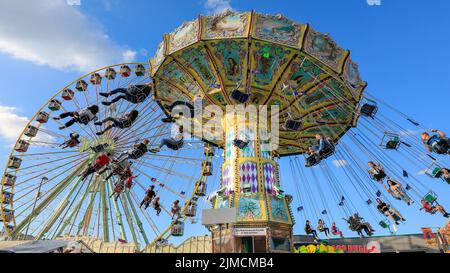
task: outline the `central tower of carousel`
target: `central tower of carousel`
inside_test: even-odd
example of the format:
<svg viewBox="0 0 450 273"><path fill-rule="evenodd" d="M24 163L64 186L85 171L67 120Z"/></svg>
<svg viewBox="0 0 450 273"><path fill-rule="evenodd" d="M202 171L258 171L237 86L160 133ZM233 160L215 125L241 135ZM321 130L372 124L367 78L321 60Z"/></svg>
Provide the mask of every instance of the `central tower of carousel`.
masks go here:
<svg viewBox="0 0 450 273"><path fill-rule="evenodd" d="M278 106L280 111L279 118L279 147L273 151L267 149L267 128L261 128L257 123L241 124L236 116L226 116L222 122L224 131L222 139L208 142L224 150L224 161L221 171L221 186L212 202L214 208L237 208L237 222L220 231L216 228L211 229L215 243L214 251L218 252L217 242L220 234L224 252L246 252L250 244L258 252L289 251L292 246L292 229L294 221L290 205L291 197L283 192L283 179L276 159L282 157L303 154L315 143L315 134L321 134L337 144L342 136L357 122L356 110L366 83L362 81L356 64L351 60L349 51L343 50L328 35L317 32L308 25L295 22L280 15L265 15L252 12L238 13L228 11L214 16L201 16L192 22L186 22L172 33L165 35L151 63L156 99L169 116L171 104L181 101L191 103L202 97L203 106L214 105L220 107L225 112L228 105ZM237 229L260 230L258 234L250 238L235 235ZM205 124L209 119L205 116L192 118L197 124ZM234 141L242 140L241 135L253 140L240 145ZM204 140L202 135L197 135Z"/></svg>

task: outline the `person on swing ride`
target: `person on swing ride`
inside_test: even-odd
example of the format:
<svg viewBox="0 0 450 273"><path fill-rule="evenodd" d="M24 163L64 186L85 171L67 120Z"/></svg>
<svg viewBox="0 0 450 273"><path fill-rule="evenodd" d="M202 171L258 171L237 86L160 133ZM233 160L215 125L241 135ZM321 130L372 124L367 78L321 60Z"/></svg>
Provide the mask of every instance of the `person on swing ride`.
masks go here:
<svg viewBox="0 0 450 273"><path fill-rule="evenodd" d="M331 233L335 236L339 235L342 238L344 238L342 231L341 232L334 221L331 226Z"/></svg>
<svg viewBox="0 0 450 273"><path fill-rule="evenodd" d="M87 177L92 174L97 172L98 173L102 173L107 170L106 169L102 172L100 172L101 170L109 165L111 161L111 153L106 153L99 155L96 159L94 163L89 166L81 173L82 181L86 180Z"/></svg>
<svg viewBox="0 0 450 273"><path fill-rule="evenodd" d="M377 198L377 208L380 213L386 216L394 221L396 225L400 225L399 221L406 221L400 213L389 205L385 203L379 198Z"/></svg>
<svg viewBox="0 0 450 273"><path fill-rule="evenodd" d="M415 202L409 197L402 185L400 183L388 178L387 181L388 186L387 186L383 184L383 186L389 194L391 194L395 199L404 201L409 206Z"/></svg>
<svg viewBox="0 0 450 273"><path fill-rule="evenodd" d="M99 111L99 107L97 105L93 105L88 107L77 112L77 111L68 112L62 113L60 116L52 118L56 121L58 121L69 117L73 118L64 124L66 125L59 127L60 131L61 130L71 127L73 124L78 123L86 126L87 125L92 121L96 120L98 119L97 115Z"/></svg>
<svg viewBox="0 0 450 273"><path fill-rule="evenodd" d="M175 200L177 201L174 201L171 208L172 218L172 219L176 217L178 218L180 217L180 213L181 209L179 205L180 201L179 200Z"/></svg>
<svg viewBox="0 0 450 273"><path fill-rule="evenodd" d="M105 178L105 181L108 181L112 176L116 175L121 177L127 175L125 174L131 173L131 168L132 162L130 162L126 159L120 160L122 161L114 160L112 162L112 170L109 175Z"/></svg>
<svg viewBox="0 0 450 273"><path fill-rule="evenodd" d="M153 184L146 192L146 194L142 202L141 202L139 207L145 206L144 210L148 209L149 206L153 200L153 199L156 195L155 190L154 192L155 187Z"/></svg>
<svg viewBox="0 0 450 273"><path fill-rule="evenodd" d="M108 122L112 122L113 123L108 126L104 129L104 130L97 133L98 137L104 134L113 128L117 128L122 129L130 128L139 116L139 111L135 110L132 110L132 111L126 114L119 118L109 117L104 120L99 122L95 122L95 125L100 126Z"/></svg>
<svg viewBox="0 0 450 273"><path fill-rule="evenodd" d="M80 137L78 133L72 133L69 135L69 139L65 140L65 142L59 146L63 149L69 148L73 148L79 145L80 143L79 137Z"/></svg>
<svg viewBox="0 0 450 273"><path fill-rule="evenodd" d="M159 216L161 212L160 198L157 196L156 196L153 201L153 208L155 209L157 217L158 216Z"/></svg>
<svg viewBox="0 0 450 273"><path fill-rule="evenodd" d="M318 236L316 230L315 230L312 228L309 220L307 220L305 225L305 229L304 229L306 233L306 235L313 235L313 237L315 241L318 240Z"/></svg>
<svg viewBox="0 0 450 273"><path fill-rule="evenodd" d="M364 237L362 231L364 230L367 236L372 236L375 230L371 227L370 223L363 221L364 219L360 217L358 213L355 213L355 214L349 217L349 219L344 219L349 225L349 229L353 231L355 231L362 237Z"/></svg>
<svg viewBox="0 0 450 273"><path fill-rule="evenodd" d="M124 153L127 159L137 160L144 156L148 151L148 147L149 141L150 140L144 139L144 141L140 143L134 144L132 149Z"/></svg>
<svg viewBox="0 0 450 273"><path fill-rule="evenodd" d="M329 238L330 231L328 227L327 228L323 220L321 219L319 219L317 229L320 232L324 232L326 237Z"/></svg>
<svg viewBox="0 0 450 273"><path fill-rule="evenodd" d="M443 179L448 183L450 184L450 170L446 168L442 168L441 170L443 175Z"/></svg>
<svg viewBox="0 0 450 273"><path fill-rule="evenodd" d="M327 139L323 136L319 134L316 134L315 138L317 141L317 145L314 145L309 148L309 155L314 155L317 157L316 158L320 159L321 157L327 149L328 149L333 146L332 145L328 139Z"/></svg>
<svg viewBox="0 0 450 273"><path fill-rule="evenodd" d="M444 208L444 207L438 204L435 205L426 201L427 200L423 199L421 201L422 208L419 210L426 210L424 211L430 214L435 214L436 212L440 212L445 218L449 218L450 216L450 215Z"/></svg>
<svg viewBox="0 0 450 273"><path fill-rule="evenodd" d="M177 133L173 134L170 138L164 138L158 146L150 150L151 153L156 153L160 152L160 151L163 146L167 146L170 149L175 150L179 150L184 144L184 131L183 126L175 126L175 132Z"/></svg>
<svg viewBox="0 0 450 273"><path fill-rule="evenodd" d="M117 103L121 100L125 100L131 103L136 104L144 102L150 95L152 90L152 85L132 85L127 88L119 88L115 89L110 92L103 92L98 94L106 98L117 94L121 94L113 99L114 100L108 101L103 101L102 104L106 106Z"/></svg>
<svg viewBox="0 0 450 273"><path fill-rule="evenodd" d="M369 169L369 173L373 179L379 183L383 183L383 181L387 176L382 167L380 164L375 164L374 162L370 161L368 163Z"/></svg>
<svg viewBox="0 0 450 273"><path fill-rule="evenodd" d="M423 132L421 135L422 143L430 153L434 152L438 154L447 155L445 154L450 154L450 140L444 132L437 130L434 129L429 131L435 134L431 135L427 132Z"/></svg>

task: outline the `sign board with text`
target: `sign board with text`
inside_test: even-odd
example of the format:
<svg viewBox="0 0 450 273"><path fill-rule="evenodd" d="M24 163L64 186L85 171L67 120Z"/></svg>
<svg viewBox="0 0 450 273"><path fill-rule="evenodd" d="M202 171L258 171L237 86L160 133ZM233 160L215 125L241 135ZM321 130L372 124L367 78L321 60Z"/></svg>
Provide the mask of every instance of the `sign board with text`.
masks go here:
<svg viewBox="0 0 450 273"><path fill-rule="evenodd" d="M266 233L267 229L265 228L236 228L234 231L235 238L236 237L244 237L261 236L266 236Z"/></svg>

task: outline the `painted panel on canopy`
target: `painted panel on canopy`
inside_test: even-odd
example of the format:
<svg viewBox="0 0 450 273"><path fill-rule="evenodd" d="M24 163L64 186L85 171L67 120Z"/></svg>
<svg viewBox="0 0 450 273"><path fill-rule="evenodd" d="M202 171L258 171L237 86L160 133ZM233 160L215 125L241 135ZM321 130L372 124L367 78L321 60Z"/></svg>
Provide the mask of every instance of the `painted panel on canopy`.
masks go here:
<svg viewBox="0 0 450 273"><path fill-rule="evenodd" d="M319 111L314 112L307 115L302 119L304 128L316 125L323 125L323 123L351 123L352 121L353 113L346 105L341 103L342 104L334 104Z"/></svg>
<svg viewBox="0 0 450 273"><path fill-rule="evenodd" d="M199 21L198 19L190 22L185 22L173 32L168 35L168 39L169 43L168 48L168 54L171 54L198 41Z"/></svg>
<svg viewBox="0 0 450 273"><path fill-rule="evenodd" d="M346 57L349 53L340 47L332 40L330 36L319 32L314 31L312 28L309 28L306 35L304 47L304 51L315 57L319 60L327 65L335 71L341 74L344 63Z"/></svg>
<svg viewBox="0 0 450 273"><path fill-rule="evenodd" d="M180 101L191 102L192 104L192 100L186 95L181 92L181 91L174 88L163 81L157 81L156 84L156 97L161 100L163 105L166 107L170 106L173 102Z"/></svg>
<svg viewBox="0 0 450 273"><path fill-rule="evenodd" d="M254 41L252 44L251 68L252 74L252 87L253 87L268 91L272 90L278 79L295 53L292 49L283 47L275 44L259 41Z"/></svg>
<svg viewBox="0 0 450 273"><path fill-rule="evenodd" d="M299 100L295 104L299 109L303 115L307 113L334 103L338 103L338 102L348 98L348 91L345 90L343 85L331 78L332 79L327 80L324 84L313 89L305 95L301 96Z"/></svg>
<svg viewBox="0 0 450 273"><path fill-rule="evenodd" d="M157 77L169 82L174 85L178 87L186 93L190 93L192 97L198 96L198 95L202 94L200 87L197 82L195 82L191 76L186 73L184 69L179 66L176 62L172 61L167 63L161 67L156 76Z"/></svg>
<svg viewBox="0 0 450 273"><path fill-rule="evenodd" d="M252 222L256 220L267 220L267 216L266 211L264 198L260 193L256 196L252 197L245 197L241 195L239 197L239 202L237 218L238 222Z"/></svg>
<svg viewBox="0 0 450 273"><path fill-rule="evenodd" d="M158 45L158 47L157 51L153 59L150 61L152 69L152 75L154 76L160 66L163 62L165 58L165 50L166 50L164 41Z"/></svg>
<svg viewBox="0 0 450 273"><path fill-rule="evenodd" d="M286 206L285 199L279 199L272 196L269 197L270 203L269 209L270 213L270 216L271 220L277 222L290 224L291 223L288 206Z"/></svg>
<svg viewBox="0 0 450 273"><path fill-rule="evenodd" d="M305 130L301 132L301 137L310 138L314 138L315 135L318 134L324 135L334 140L335 140L339 137L338 136L347 131L348 125L342 124L333 124L335 125L330 125L316 126Z"/></svg>
<svg viewBox="0 0 450 273"><path fill-rule="evenodd" d="M306 29L306 25L301 24L288 19L282 15L271 15L255 14L253 27L253 31L252 36L256 38L286 45L297 48L301 47L303 37Z"/></svg>
<svg viewBox="0 0 450 273"><path fill-rule="evenodd" d="M247 67L247 57L248 45L246 40L220 40L216 41L206 42L211 51L214 58L214 60L218 67L221 77L225 86L230 86L236 89L236 85L246 79Z"/></svg>
<svg viewBox="0 0 450 273"><path fill-rule="evenodd" d="M285 75L278 85L276 89L284 97L289 101L293 101L297 97L301 95L306 90L310 89L313 85L327 77L328 77L328 74L324 72L321 68L307 58L303 56L298 56L292 63L288 70L286 71Z"/></svg>
<svg viewBox="0 0 450 273"><path fill-rule="evenodd" d="M212 16L201 16L202 26L202 39L212 39L229 38L233 38L248 37L249 29L250 29L251 13L235 13L230 11L226 11L226 12Z"/></svg>
<svg viewBox="0 0 450 273"><path fill-rule="evenodd" d="M303 150L304 149L297 147L302 145L299 143L294 145L286 142L287 143L280 143L280 146L278 150L277 151L279 154L284 155L295 154L302 153Z"/></svg>
<svg viewBox="0 0 450 273"><path fill-rule="evenodd" d="M357 99L360 97L362 90L366 87L367 83L362 80L359 70L358 65L349 58L348 59L345 65L344 70L342 77L349 87L350 91L351 91L354 98Z"/></svg>

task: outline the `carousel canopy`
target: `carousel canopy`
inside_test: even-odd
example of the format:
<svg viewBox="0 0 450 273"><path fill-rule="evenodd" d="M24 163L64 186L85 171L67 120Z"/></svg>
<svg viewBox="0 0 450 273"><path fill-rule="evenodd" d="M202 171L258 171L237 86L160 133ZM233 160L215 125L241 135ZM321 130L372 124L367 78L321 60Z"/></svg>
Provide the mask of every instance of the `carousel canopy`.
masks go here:
<svg viewBox="0 0 450 273"><path fill-rule="evenodd" d="M248 95L247 104L260 105L278 105L280 110L280 125L284 125L287 120L301 120L301 127L296 131L280 128L280 146L277 152L282 156L304 153L314 140L315 133L323 134L336 142L355 124L358 117L354 114L366 84L360 77L357 64L351 60L349 51L342 49L327 35L316 31L308 25L292 21L281 15L265 15L252 12L241 13L227 12L213 16L201 16L192 22L186 22L173 32L164 36L155 56L151 61L156 97L169 114L171 104L178 101L192 102L199 97L203 98L203 107L212 104L222 107L224 113L226 105L242 104L234 93L238 89L241 95ZM223 139L212 144L223 147Z"/></svg>

